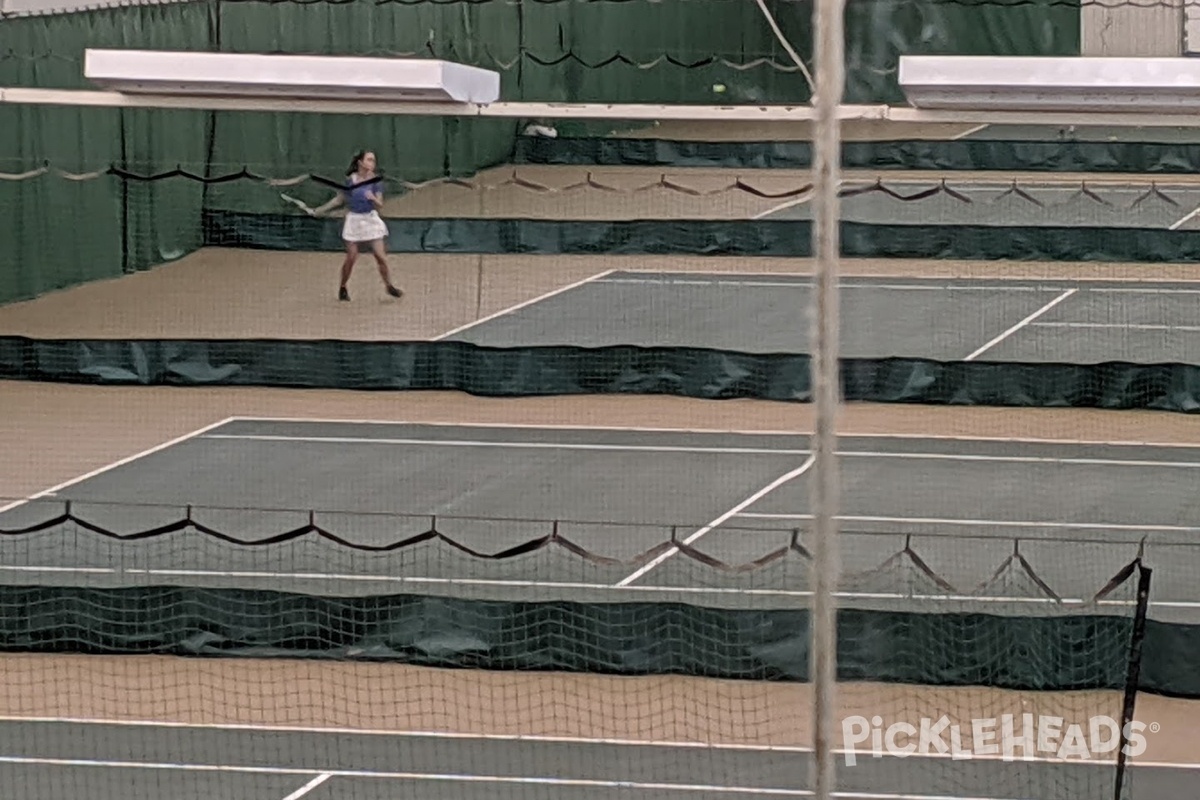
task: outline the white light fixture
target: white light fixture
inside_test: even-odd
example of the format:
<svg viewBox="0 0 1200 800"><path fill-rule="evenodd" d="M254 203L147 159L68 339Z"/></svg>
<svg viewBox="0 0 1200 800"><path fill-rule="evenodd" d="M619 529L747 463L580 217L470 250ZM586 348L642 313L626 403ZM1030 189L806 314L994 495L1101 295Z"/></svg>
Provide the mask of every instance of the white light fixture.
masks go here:
<svg viewBox="0 0 1200 800"><path fill-rule="evenodd" d="M86 49L84 77L104 89L130 94L192 95L313 99L438 102L488 104L499 99L500 77L497 72L440 60L164 51Z"/></svg>
<svg viewBox="0 0 1200 800"><path fill-rule="evenodd" d="M1030 57L986 56L901 56L898 80L910 104L916 108L985 111L1051 111L1189 113L1200 109L1200 61L1187 58Z"/></svg>

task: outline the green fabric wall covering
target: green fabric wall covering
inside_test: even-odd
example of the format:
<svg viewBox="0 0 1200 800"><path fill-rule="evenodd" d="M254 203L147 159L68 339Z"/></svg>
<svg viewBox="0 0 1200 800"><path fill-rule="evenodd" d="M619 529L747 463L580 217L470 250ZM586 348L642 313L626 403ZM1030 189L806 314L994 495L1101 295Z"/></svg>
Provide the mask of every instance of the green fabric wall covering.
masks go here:
<svg viewBox="0 0 1200 800"><path fill-rule="evenodd" d="M183 257L201 246L205 185L190 181L125 182L124 199L126 271L143 270ZM210 147L209 113L201 111L163 111L144 109L130 109L121 111L123 152L120 167L138 174L155 174L181 168L204 176ZM216 20L211 6L201 3L188 3L180 6L164 5L141 18L138 27L128 32L124 46L166 50L207 49L214 35Z"/></svg>
<svg viewBox="0 0 1200 800"><path fill-rule="evenodd" d="M790 63L754 4L733 0L512 3L443 2L378 4L365 0L336 3L206 1L31 17L0 22L0 83L15 86L83 89L82 54L85 47L133 47L237 51L428 55L500 69L508 99L582 102L712 102L714 82L729 86L721 102L805 102L809 88L800 73L761 65L742 70L729 66L767 58L786 67ZM17 173L42 164L77 172L117 167L143 173L182 168L203 175L245 166L278 178L310 173L337 175L360 146L376 149L389 175L414 182L442 174L467 174L510 157L519 123L515 121L289 114L184 112L20 106L0 108L0 131L19 133L0 139L0 170ZM283 201L270 190L233 197L222 185L79 183L54 179L0 184L0 203L12 210L0 223L6 246L0 277L0 303L31 297L46 291L149 267L184 255L199 244L198 209L275 210ZM1070 54L1078 51L1078 8L1058 0L948 4L936 0L854 0L847 12L850 102L895 100L895 66L900 52L971 52ZM803 57L811 55L811 3L771 1L770 8Z"/></svg>
<svg viewBox="0 0 1200 800"><path fill-rule="evenodd" d="M0 241L0 302L29 298L51 290L142 269L186 252L199 244L201 185L181 183L129 187L114 179L73 180L47 175L32 180L0 181ZM75 174L136 164L139 171L156 172L182 163L202 166L206 152L202 115L175 111L168 117L127 110L80 107L1 105L0 116L0 171L19 173L45 165ZM10 20L0 23L0 84L19 87L91 88L83 78L82 58L85 47L204 47L209 33L209 14L203 5L179 4Z"/></svg>
<svg viewBox="0 0 1200 800"><path fill-rule="evenodd" d="M811 224L786 219L585 221L484 218L393 218L386 220L389 230L388 250L393 253L578 254L605 255L671 254L811 257ZM880 224L841 222L841 252L843 256L971 260L1019 260L1188 263L1200 262L1200 231L1141 228ZM339 218L316 219L306 216L252 214L212 211L205 218L205 243L214 246L280 250L342 252Z"/></svg>
<svg viewBox="0 0 1200 800"><path fill-rule="evenodd" d="M848 0L846 11L846 72L845 103L904 103L904 96L897 83L900 54L1069 56L1080 53L1080 3L1039 0L1026 4L1019 0L948 2L936 0Z"/></svg>
<svg viewBox="0 0 1200 800"><path fill-rule="evenodd" d="M551 101L634 103L715 103L714 84L724 83L729 91L719 96L721 102L805 102L810 94L804 77L794 68L781 70L764 63L741 71L722 62L747 63L766 58L788 68L793 62L778 44L755 3L720 0L694 0L684 3L634 2L570 2L525 4L526 98ZM811 6L806 3L768 1L783 31L806 61L811 61Z"/></svg>
<svg viewBox="0 0 1200 800"><path fill-rule="evenodd" d="M263 386L373 390L457 390L481 396L523 396L589 394L660 394L708 399L745 398L806 402L810 400L809 358L802 354L751 354L694 348L616 346L589 348L566 346L494 348L453 341L428 342L107 340L35 340L19 337L0 337L0 379L119 385L226 386ZM1200 411L1200 366L1177 364L1136 365L1116 363L1089 365L1001 362L944 362L915 358L846 359L841 362L845 400L889 403L1164 410L1193 413Z"/></svg>
<svg viewBox="0 0 1200 800"><path fill-rule="evenodd" d="M355 150L374 149L386 174L409 181L421 181L447 174L465 175L509 158L517 129L516 121L377 115L324 115L293 113L216 112L210 165L214 173L234 171L244 166L280 179L306 173L342 176ZM509 3L384 5L365 2L335 3L260 3L220 2L218 48L227 52L289 52L397 57L441 57L488 67L491 61L511 62L519 58L518 7ZM244 188L238 184L228 191L217 185L210 190L210 208L280 208L279 193L268 190L259 201L248 207ZM515 70L501 70L503 94L510 96L520 91ZM323 202L331 196L331 190L315 187L303 199Z"/></svg>
<svg viewBox="0 0 1200 800"><path fill-rule="evenodd" d="M525 4L525 99L584 102L712 103L794 103L807 102L811 95L805 78L778 43L756 4L739 0L691 0L685 3L634 2L570 2ZM1040 55L1076 55L1079 51L1079 4L1049 0L1022 2L968 0L954 3L927 0L849 0L846 12L846 102L899 102L904 99L896 81L900 54L928 53ZM768 10L813 73L813 2L767 1ZM739 69L729 63L744 65L764 59L773 61ZM728 89L718 97L711 89L718 82Z"/></svg>
<svg viewBox="0 0 1200 800"><path fill-rule="evenodd" d="M290 657L394 661L444 667L582 671L631 675L681 674L733 679L808 680L808 612L801 610L728 610L664 603L499 602L408 595L340 598L246 590L159 587L118 589L0 586L0 651L246 657ZM839 674L843 679L949 686L985 685L1022 690L1116 689L1123 686L1132 618L1092 616L1003 617L978 614L924 614L842 609L839 613ZM1148 622L1140 683L1141 690L1184 697L1200 697L1200 627Z"/></svg>
<svg viewBox="0 0 1200 800"><path fill-rule="evenodd" d="M1100 172L1136 174L1193 174L1200 170L1200 142L1062 141L960 139L951 141L935 140L847 141L842 144L842 164L847 169L1081 172ZM806 141L678 141L659 139L578 137L522 137L515 143L514 162L523 164L805 169L812 165L812 145Z"/></svg>

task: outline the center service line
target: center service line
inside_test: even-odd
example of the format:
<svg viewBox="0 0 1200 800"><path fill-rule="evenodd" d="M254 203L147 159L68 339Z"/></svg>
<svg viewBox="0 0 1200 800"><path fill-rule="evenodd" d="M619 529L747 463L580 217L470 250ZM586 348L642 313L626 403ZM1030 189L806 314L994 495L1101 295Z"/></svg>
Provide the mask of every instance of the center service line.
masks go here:
<svg viewBox="0 0 1200 800"><path fill-rule="evenodd" d="M810 455L802 465L782 475L690 535L683 541L683 545L690 545L714 529L734 517L769 493L807 472L815 462L815 456ZM678 548L673 546L660 555L619 582L614 586L623 587L635 581L678 552Z"/></svg>

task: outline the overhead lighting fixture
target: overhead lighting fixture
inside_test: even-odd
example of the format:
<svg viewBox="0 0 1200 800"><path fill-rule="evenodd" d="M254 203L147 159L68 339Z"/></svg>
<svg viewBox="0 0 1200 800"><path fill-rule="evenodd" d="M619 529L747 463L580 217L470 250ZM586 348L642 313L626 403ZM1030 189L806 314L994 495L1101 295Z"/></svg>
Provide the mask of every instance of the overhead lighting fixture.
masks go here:
<svg viewBox="0 0 1200 800"><path fill-rule="evenodd" d="M900 56L898 82L911 106L921 109L988 111L1042 111L1187 113L1200 109L1200 60L1185 58L1028 57L994 56Z"/></svg>
<svg viewBox="0 0 1200 800"><path fill-rule="evenodd" d="M86 49L84 77L103 89L130 94L185 95L388 101L407 101L488 104L499 100L500 77L498 72L440 60L291 55L272 55L206 52Z"/></svg>

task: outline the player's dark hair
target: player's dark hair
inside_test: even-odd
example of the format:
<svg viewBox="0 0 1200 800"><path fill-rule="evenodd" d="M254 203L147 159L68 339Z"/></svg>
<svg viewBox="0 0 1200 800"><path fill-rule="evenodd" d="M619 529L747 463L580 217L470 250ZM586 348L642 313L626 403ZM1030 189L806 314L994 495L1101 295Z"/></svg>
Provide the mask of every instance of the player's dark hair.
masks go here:
<svg viewBox="0 0 1200 800"><path fill-rule="evenodd" d="M346 173L347 176L354 175L358 171L360 163L365 156L367 152L364 148L364 150L359 150L354 156Z"/></svg>

